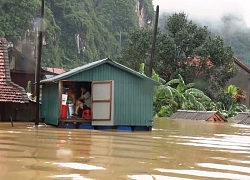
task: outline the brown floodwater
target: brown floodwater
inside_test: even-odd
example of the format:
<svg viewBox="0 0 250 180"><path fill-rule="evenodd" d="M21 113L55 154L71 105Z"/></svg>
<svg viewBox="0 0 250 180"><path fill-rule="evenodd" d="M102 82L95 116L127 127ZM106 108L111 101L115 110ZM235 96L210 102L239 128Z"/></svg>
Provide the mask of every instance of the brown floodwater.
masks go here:
<svg viewBox="0 0 250 180"><path fill-rule="evenodd" d="M13 129L10 123L0 123L0 180L42 180L46 179L79 180L111 180L115 179L148 180L163 180L167 179L176 180L205 179L237 179L239 180L250 179L250 126L240 126L233 123L225 123L221 124L195 121L183 121L164 119L156 119L154 127L151 132L128 132L85 130L79 129L73 130L56 128L49 126L44 126L34 127L32 123L14 123Z"/></svg>

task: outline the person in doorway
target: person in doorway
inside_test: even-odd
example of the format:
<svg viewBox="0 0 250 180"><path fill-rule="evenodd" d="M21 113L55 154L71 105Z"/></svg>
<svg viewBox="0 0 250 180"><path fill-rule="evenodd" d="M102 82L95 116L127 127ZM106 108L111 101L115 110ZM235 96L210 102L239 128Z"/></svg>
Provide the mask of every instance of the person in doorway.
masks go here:
<svg viewBox="0 0 250 180"><path fill-rule="evenodd" d="M78 116L78 110L81 108L83 110L92 108L91 107L91 98L90 94L87 90L86 87L81 87L81 95L77 100L75 106L75 111L72 115L74 116Z"/></svg>
<svg viewBox="0 0 250 180"><path fill-rule="evenodd" d="M73 89L69 89L68 91L67 89L68 99L67 101L71 103L71 104L75 104L75 90Z"/></svg>

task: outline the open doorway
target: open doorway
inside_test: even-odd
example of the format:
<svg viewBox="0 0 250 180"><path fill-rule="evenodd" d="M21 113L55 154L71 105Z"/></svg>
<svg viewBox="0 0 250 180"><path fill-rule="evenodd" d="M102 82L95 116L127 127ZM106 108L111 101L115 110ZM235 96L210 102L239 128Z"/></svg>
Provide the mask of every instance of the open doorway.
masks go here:
<svg viewBox="0 0 250 180"><path fill-rule="evenodd" d="M114 81L94 81L90 82L82 81L62 81L62 104L60 121L72 120L77 119L80 121L80 119L84 120L97 121L102 121L105 125L105 120L108 124L112 123L113 115L113 91L114 91L113 87ZM90 98L87 103L83 101L81 107L77 109L77 101L80 96L81 98L82 88L86 88L86 92L90 93ZM84 104L88 106L88 108L84 108Z"/></svg>
<svg viewBox="0 0 250 180"><path fill-rule="evenodd" d="M67 81L63 81L62 96L62 113L61 118L80 118L91 119L91 82L79 82Z"/></svg>

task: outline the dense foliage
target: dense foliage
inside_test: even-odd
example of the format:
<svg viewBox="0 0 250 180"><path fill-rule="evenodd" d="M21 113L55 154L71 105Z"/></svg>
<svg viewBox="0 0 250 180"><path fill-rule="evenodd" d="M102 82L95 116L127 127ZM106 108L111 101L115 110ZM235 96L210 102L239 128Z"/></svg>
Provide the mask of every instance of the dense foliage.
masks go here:
<svg viewBox="0 0 250 180"><path fill-rule="evenodd" d="M206 19L200 20L194 19L193 22L200 26L208 26L211 31L211 35L212 37L217 36L221 36L223 39L226 46L231 46L235 56L236 57L247 65L250 66L250 46L249 48L250 40L250 27L247 26L245 21L241 17L236 14L227 14L217 21L213 21L205 20ZM165 25L168 18L168 17L172 15L168 13L163 13L160 17L159 21L159 25L160 29L164 32L166 32Z"/></svg>
<svg viewBox="0 0 250 180"><path fill-rule="evenodd" d="M88 62L103 58L109 57L115 59L120 55L122 49L128 45L128 36L129 32L139 29L137 12L135 12L137 5L144 10L143 14L148 22L152 22L154 10L153 9L152 0L119 0L107 0L103 1L99 0L88 1L68 0L52 0L50 1L45 1L46 5L46 10L45 14L48 25L45 34L45 45L43 51L43 66L65 67L67 69ZM15 0L0 0L1 9L0 10L0 20L1 24L0 31L0 37L5 37L17 47L21 47L22 51L28 56L33 56L35 32L32 26L32 21L34 17L40 13L41 0L23 0L17 4ZM234 15L225 15L222 19L221 23L217 26L208 24L211 31L211 36L219 35L223 38L226 45L232 46L237 58L249 65L250 65L249 42L250 44L250 30L241 19ZM165 28L166 21L170 15L162 15L159 22L160 28L163 32L170 32L171 28ZM186 33L190 34L190 30L197 29L184 19L183 23L191 25ZM165 55L162 49L167 42L162 42L161 47L161 56ZM151 33L149 32L148 42L150 45ZM207 30L199 28L202 32L206 34ZM204 36L201 33L200 41L201 43ZM168 46L169 50L175 47ZM168 38L164 41L170 41ZM149 45L143 44L147 47ZM148 55L151 53L147 51Z"/></svg>
<svg viewBox="0 0 250 180"><path fill-rule="evenodd" d="M179 74L179 79L173 79L171 80L165 84L160 86L156 92L155 95L154 100L154 104L155 112L157 112L158 116L169 116L171 115L179 109L190 110L201 110L205 111L206 109L206 104L210 103L211 99L208 97L201 91L195 88L193 83L185 84L185 83L183 79Z"/></svg>
<svg viewBox="0 0 250 180"><path fill-rule="evenodd" d="M52 0L45 1L46 9L45 15L47 23L47 27L44 38L44 43L42 61L43 66L48 66L61 67L68 69L80 65L107 57L115 59L120 54L122 47L127 46L128 33L139 28L138 17L136 10L138 2L139 8L143 10L145 20L152 21L153 13L153 6L151 0L142 0L138 1L132 0L95 0L91 1L67 0ZM19 3L14 0L0 0L1 9L0 10L0 36L5 38L17 47L21 47L26 55L32 57L34 48L35 33L32 24L33 18L40 13L41 0L23 0Z"/></svg>
<svg viewBox="0 0 250 180"><path fill-rule="evenodd" d="M244 99L245 101L246 97L246 92L243 90L233 85L229 85L223 89L217 98L217 102L220 102L218 103L217 104L217 110L219 110L224 116L228 117L232 117L236 115L237 115L238 112L249 112L248 108L245 105L241 104Z"/></svg>
<svg viewBox="0 0 250 180"><path fill-rule="evenodd" d="M181 75L178 75L178 79L173 79L167 82L163 79L153 70L152 78L156 81L161 83L161 85L155 88L153 104L154 110L154 115L157 117L169 117L179 109L185 110L218 111L226 118L235 116L240 112L249 112L249 109L245 105L241 104L241 100L245 100L246 96L245 92L233 85L229 85L222 90L217 100L212 100L202 91L198 89L194 88L195 83L186 84ZM140 73L145 74L145 64L141 62L140 67Z"/></svg>
<svg viewBox="0 0 250 180"><path fill-rule="evenodd" d="M40 14L40 10L41 0L24 0L18 3L14 0L1 0L0 3L2 8L0 10L0 20L1 24L0 29L0 37L4 37L16 47L22 51L25 55L29 57L33 56L35 38L36 34L34 30L34 18ZM60 36L60 27L56 25L56 23L53 14L50 9L46 7L45 9L46 19L47 28L45 34L45 39L47 46L44 47L43 60L43 64L47 64L47 62L50 62L52 66L59 65L54 62L59 61L60 57L57 50L58 46L58 41L57 43L56 38ZM53 61L50 60L53 58ZM50 57L49 59L46 57Z"/></svg>
<svg viewBox="0 0 250 180"><path fill-rule="evenodd" d="M148 22L152 23L153 15L153 9L152 0L119 0L107 0L103 1L99 0L87 1L52 0L50 1L45 1L46 5L46 10L45 14L48 25L45 34L45 45L43 51L43 66L63 67L67 69L88 62L108 57L115 59L119 56L123 48L128 45L128 36L130 31L139 30L137 12L135 12L137 5L144 10L143 14ZM33 56L35 33L32 24L33 18L40 13L41 0L22 0L19 4L14 0L0 0L1 9L0 10L0 20L1 24L0 31L0 37L5 37L17 47L21 47L23 53L30 57ZM220 28L209 26L212 31L211 36L216 35L222 36L226 45L232 46L236 56L245 63L249 65L250 53L249 55L250 30L244 24L241 19L233 15L228 15L223 17ZM208 32L206 29L197 27L184 18L182 22L188 26L189 30L182 25L182 30L188 30L185 32L189 34L195 29L201 30L199 40L201 43ZM159 24L161 29L164 33L173 31L174 26L165 28L166 21L170 15L165 16L161 16ZM161 52L159 58L166 55L164 50L165 46L172 39L167 38L159 44L161 46L159 50ZM141 44L150 47L152 32L142 32L148 34L148 44ZM176 47L171 46L167 46L168 50L172 50ZM149 49L144 60L151 54ZM180 38L187 37L185 33ZM193 45L199 41L194 41ZM175 57L167 57L173 59ZM161 35L166 37L166 34ZM134 41L132 36L131 41ZM135 36L138 31L133 35Z"/></svg>
<svg viewBox="0 0 250 180"><path fill-rule="evenodd" d="M196 82L196 87L206 92L210 97L215 98L220 89L224 87L228 80L234 76L236 72L236 68L234 64L234 54L230 47L225 46L222 37L211 37L207 27L200 27L186 18L188 17L183 13L176 14L176 13L168 17L165 26L166 32L158 31L154 64L155 71L163 78L167 81L177 77L179 73L187 83ZM129 44L128 48L124 49L122 56L120 60L123 64L132 68L138 70L139 64L143 62L148 67L150 57L152 40L152 29L141 29L131 33L129 37Z"/></svg>
<svg viewBox="0 0 250 180"><path fill-rule="evenodd" d="M189 20L184 13L174 14L160 17L160 27L158 32L154 65L153 78L163 84L155 89L154 104L154 111L157 116L169 116L178 109L203 110L218 110L227 117L231 117L242 111L248 111L248 109L239 103L246 97L245 92L233 86L224 87L228 79L235 75L236 70L233 64L233 58L234 54L231 48L226 46L232 46L236 56L250 66L249 57L250 29L245 26L240 19L232 15L223 17L223 23L220 29L211 26L211 33L207 28ZM140 16L144 17L145 22L152 25L154 15L152 0L95 0L91 1L67 0L46 0L45 13L47 29L44 33L42 64L44 66L61 67L67 69L89 62L108 57L115 59L122 55L119 59L123 64L136 70L140 67L140 72L144 73L144 68L148 66L151 51L152 37L152 28L139 28ZM14 0L0 0L1 7L0 12L0 37L4 37L27 56L33 58L36 35L34 23L34 17L40 14L41 0L23 0L18 3ZM30 91L30 82L25 90ZM138 13L135 9L144 11Z"/></svg>

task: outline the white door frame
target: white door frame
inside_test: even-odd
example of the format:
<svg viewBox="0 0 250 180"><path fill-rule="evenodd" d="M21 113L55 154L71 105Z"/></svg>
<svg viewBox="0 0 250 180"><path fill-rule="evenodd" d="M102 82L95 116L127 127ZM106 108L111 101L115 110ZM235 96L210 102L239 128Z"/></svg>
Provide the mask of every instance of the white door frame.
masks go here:
<svg viewBox="0 0 250 180"><path fill-rule="evenodd" d="M113 82L111 81L93 81L91 85L91 108L92 120L95 121L109 121L111 120L112 112L112 105L113 101L112 100L113 95L113 90L112 86ZM105 116L104 118L100 117L101 116L94 113L96 113L98 109L95 108L107 108L109 111L108 115L104 113L103 116ZM107 90L105 93L105 89L101 89L102 88L101 85L106 86ZM99 109L99 111L100 113L102 109ZM104 104L108 104L108 107L107 105L105 106ZM100 88L100 89L94 89L96 88ZM103 91L103 92L100 91L104 90ZM108 88L107 86L108 84Z"/></svg>

